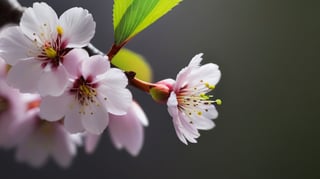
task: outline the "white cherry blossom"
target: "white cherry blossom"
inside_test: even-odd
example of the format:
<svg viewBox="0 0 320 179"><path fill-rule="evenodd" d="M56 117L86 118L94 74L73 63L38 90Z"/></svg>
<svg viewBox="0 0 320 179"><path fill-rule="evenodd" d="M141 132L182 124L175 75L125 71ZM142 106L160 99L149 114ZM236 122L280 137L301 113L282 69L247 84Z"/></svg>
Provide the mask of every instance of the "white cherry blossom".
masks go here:
<svg viewBox="0 0 320 179"><path fill-rule="evenodd" d="M183 143L187 144L187 142L196 143L196 140L200 135L197 129L206 130L212 129L215 125L212 120L218 117L218 113L213 103L220 104L222 100L211 100L212 96L207 94L214 89L221 76L221 73L217 65L211 63L200 66L200 62L202 61L202 54L198 54L190 61L189 65L180 71L177 76L175 81L173 80L166 80L161 82L161 84L167 83L172 91L167 102L168 110L173 119L173 123L178 137Z"/></svg>
<svg viewBox="0 0 320 179"><path fill-rule="evenodd" d="M0 35L0 55L8 64L13 65L8 75L8 84L21 90L21 92L34 93L39 93L43 96L48 95L57 96L62 94L68 83L68 74L64 66L65 61L64 56L73 48L83 47L89 44L95 32L95 23L90 13L86 10L78 7L72 8L64 12L59 18L53 9L45 3L34 3L32 8L25 9L20 22L19 26L11 26L4 29Z"/></svg>

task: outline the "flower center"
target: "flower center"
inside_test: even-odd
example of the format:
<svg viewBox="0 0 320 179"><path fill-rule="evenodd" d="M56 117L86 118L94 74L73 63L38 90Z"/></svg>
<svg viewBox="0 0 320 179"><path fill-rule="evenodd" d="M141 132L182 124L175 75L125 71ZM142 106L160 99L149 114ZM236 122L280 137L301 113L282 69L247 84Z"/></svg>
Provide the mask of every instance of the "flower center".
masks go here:
<svg viewBox="0 0 320 179"><path fill-rule="evenodd" d="M51 59L55 59L57 56L57 51L52 48L53 47L47 47L49 48L45 48L44 50L47 57Z"/></svg>
<svg viewBox="0 0 320 179"><path fill-rule="evenodd" d="M186 112L186 114L190 116L196 114L200 116L202 116L204 112L208 112L209 111L209 107L205 107L214 104L221 105L223 101L219 99L213 100L212 101L213 95L206 94L208 93L214 89L215 89L215 86L203 81L204 80L200 80L200 83L195 86L191 87L185 87L181 89L180 90L177 96L178 103L178 107L182 110Z"/></svg>
<svg viewBox="0 0 320 179"><path fill-rule="evenodd" d="M34 33L33 35L35 36L34 41L35 46L41 50L40 54L36 54L35 56L41 61L42 61L42 67L44 68L49 64L52 66L49 66L55 68L59 66L63 60L63 56L68 53L69 49L66 48L68 42L62 41L62 35L64 34L64 30L61 26L57 26L56 29L56 33L52 33L48 25L44 23L42 28L41 26L41 32L40 34ZM35 53L30 52L31 55ZM55 34L57 35L52 35Z"/></svg>
<svg viewBox="0 0 320 179"><path fill-rule="evenodd" d="M98 106L100 105L97 99L97 97L96 84L93 84L91 79L90 78L86 79L83 79L85 78L81 76L81 77L77 79L74 83L73 88L69 91L74 94L75 94L76 98L82 106L89 106L90 104L94 104ZM83 113L83 111L80 112Z"/></svg>
<svg viewBox="0 0 320 179"><path fill-rule="evenodd" d="M5 98L4 97L0 97L0 114L8 110L9 106L9 101Z"/></svg>

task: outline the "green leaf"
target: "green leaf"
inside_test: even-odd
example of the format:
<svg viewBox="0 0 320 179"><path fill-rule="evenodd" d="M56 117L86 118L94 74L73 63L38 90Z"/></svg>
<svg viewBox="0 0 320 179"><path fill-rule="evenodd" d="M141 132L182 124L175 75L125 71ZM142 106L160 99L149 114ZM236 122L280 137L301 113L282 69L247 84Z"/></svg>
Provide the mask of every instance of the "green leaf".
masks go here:
<svg viewBox="0 0 320 179"><path fill-rule="evenodd" d="M128 49L124 48L123 48L115 55L112 61L112 64L123 70L128 71L132 71L136 72L136 77L137 77L142 80L147 82L151 82L152 80L152 70L150 66L145 59L145 58L138 54Z"/></svg>
<svg viewBox="0 0 320 179"><path fill-rule="evenodd" d="M183 0L114 0L113 14L113 18L115 37L115 44L120 45L124 43L152 24L153 23L168 12Z"/></svg>

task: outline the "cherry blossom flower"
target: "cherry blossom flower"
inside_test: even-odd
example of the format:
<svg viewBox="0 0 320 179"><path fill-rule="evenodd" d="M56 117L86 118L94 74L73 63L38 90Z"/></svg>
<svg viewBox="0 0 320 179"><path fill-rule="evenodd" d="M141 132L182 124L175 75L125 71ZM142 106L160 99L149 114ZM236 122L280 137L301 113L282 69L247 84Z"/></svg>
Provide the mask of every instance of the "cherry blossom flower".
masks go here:
<svg viewBox="0 0 320 179"><path fill-rule="evenodd" d="M64 168L68 167L71 163L73 158L76 154L77 146L81 145L81 135L77 134L71 134L67 132L61 123L57 122L50 122L40 119L39 115L39 108L35 108L27 111L25 118L15 125L13 129L15 132L12 138L17 149L16 153L16 157L17 161L26 163L34 167L38 168L42 166L47 162L50 157L60 166Z"/></svg>
<svg viewBox="0 0 320 179"><path fill-rule="evenodd" d="M41 96L50 95L57 96L62 94L68 83L68 74L64 66L65 61L64 56L69 52L71 48L78 48L88 45L95 32L95 23L91 15L88 11L78 7L72 8L66 11L58 18L54 10L45 3L34 3L32 8L27 8L23 14L19 26L13 26L5 28L1 33L0 38L0 55L8 64L13 65L8 75L8 84L21 90L21 92L34 93L40 93Z"/></svg>
<svg viewBox="0 0 320 179"><path fill-rule="evenodd" d="M114 145L118 150L123 148L129 152L132 156L137 156L141 150L143 145L144 137L144 133L143 126L148 126L148 121L146 116L144 112L140 106L136 102L132 102L132 104L127 114L122 116L117 116L109 113L109 133L112 141ZM85 139L85 148L87 153L93 153L100 139L100 135L94 135L87 132Z"/></svg>
<svg viewBox="0 0 320 179"><path fill-rule="evenodd" d="M66 91L59 97L48 96L44 97L40 107L41 108L40 115L43 118L49 121L57 121L64 117L64 124L67 130L73 133L87 131L94 134L101 134L107 126L109 122L108 112L117 115L125 115L132 101L132 96L130 92L126 87L128 83L127 78L121 70L115 68L111 68L108 59L101 55L97 55L89 57L86 51L79 49L74 49L65 56L65 60L67 61L66 67L70 74L71 82L68 86ZM79 64L74 64L77 60Z"/></svg>
<svg viewBox="0 0 320 179"><path fill-rule="evenodd" d="M222 100L211 100L212 96L207 94L214 89L221 76L221 73L217 65L211 63L200 66L200 62L202 61L202 54L198 54L190 61L189 65L180 71L177 76L175 81L170 79L160 82L160 84L166 84L170 88L171 92L167 102L168 110L173 119L173 123L178 137L183 143L187 144L187 142L196 143L196 140L200 135L197 129L206 130L212 129L215 125L211 119L217 118L218 114L213 103L220 104Z"/></svg>
<svg viewBox="0 0 320 179"><path fill-rule="evenodd" d="M5 80L5 75L1 73L0 78L0 146L5 147L7 147L6 148L10 146L11 136L10 137L11 128L14 123L22 118L26 110L26 106L22 101L21 95L17 89L12 88L8 86ZM6 64L2 63L1 65L0 63L0 68L4 67Z"/></svg>

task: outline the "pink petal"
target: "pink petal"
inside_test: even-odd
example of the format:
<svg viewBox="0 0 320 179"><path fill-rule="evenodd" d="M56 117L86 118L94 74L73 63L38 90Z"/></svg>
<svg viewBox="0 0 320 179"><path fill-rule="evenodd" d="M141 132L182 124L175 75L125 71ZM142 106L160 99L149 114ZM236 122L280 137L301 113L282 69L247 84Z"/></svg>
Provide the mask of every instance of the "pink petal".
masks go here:
<svg viewBox="0 0 320 179"><path fill-rule="evenodd" d="M96 77L96 76L107 72L107 71L110 67L110 63L106 57L100 55L96 55L91 57L89 57L91 58L84 61L83 60L82 67L82 73L85 78L86 78L89 76Z"/></svg>
<svg viewBox="0 0 320 179"><path fill-rule="evenodd" d="M101 136L99 135L92 134L90 133L86 133L85 138L85 149L86 153L91 154L94 152L99 142Z"/></svg>
<svg viewBox="0 0 320 179"><path fill-rule="evenodd" d="M139 114L141 111L137 113L137 112L134 110L138 108L132 106L126 115L122 116L117 116L110 114L110 117L109 130L111 138L115 146L119 149L123 147L133 156L137 156L142 148L144 136L142 124L141 123L139 117L141 117Z"/></svg>
<svg viewBox="0 0 320 179"><path fill-rule="evenodd" d="M53 143L52 154L54 159L61 167L66 168L70 166L74 155L76 154L76 144L72 141L69 133L67 133L61 124L55 124L57 125L55 133L53 137Z"/></svg>
<svg viewBox="0 0 320 179"><path fill-rule="evenodd" d="M63 41L67 40L68 44L68 47L74 47L72 48L87 46L94 35L95 31L95 27L96 25L91 14L86 10L81 8L76 7L70 9L66 11L61 15L59 20L60 24L64 30L63 39Z"/></svg>
<svg viewBox="0 0 320 179"><path fill-rule="evenodd" d="M68 110L70 110L69 106L71 102L72 98L72 96L64 94L64 95L57 97L47 96L42 99L40 107L40 114L39 114L41 118L50 121L56 121L61 119L64 117Z"/></svg>
<svg viewBox="0 0 320 179"><path fill-rule="evenodd" d="M89 58L88 52L82 49L74 49L72 50L64 56L63 63L64 66L67 71L73 78L77 78L80 74L80 67L81 67L80 63L84 60Z"/></svg>
<svg viewBox="0 0 320 179"><path fill-rule="evenodd" d="M38 86L40 95L43 96L49 95L54 96L58 96L62 94L65 90L67 86L68 82L68 74L63 66L60 65L59 67L55 69L51 69L50 71L44 71L41 76L39 82Z"/></svg>
<svg viewBox="0 0 320 179"><path fill-rule="evenodd" d="M39 62L33 59L29 60L25 60L19 62L11 68L8 74L7 81L10 86L17 88L22 92L25 93L36 93L38 90L38 83L41 76L42 71L42 67L41 67Z"/></svg>
<svg viewBox="0 0 320 179"><path fill-rule="evenodd" d="M44 44L43 39L39 38L43 32L43 34L56 34L56 30L58 23L58 18L54 10L49 6L45 3L34 3L32 8L27 8L24 12L22 18L21 16L20 26L22 30L22 32L26 35L32 40L36 39ZM52 38L53 37L46 37L45 41L46 40L48 40Z"/></svg>
<svg viewBox="0 0 320 179"><path fill-rule="evenodd" d="M49 140L50 140L47 135L43 135L43 134L39 129L37 125L37 119L35 118L31 118L28 120L34 120L29 124L34 126L33 131L27 135L25 139L18 144L16 156L17 160L21 162L25 162L29 164L34 167L39 167L43 165L47 160L49 155L48 145L47 145Z"/></svg>
<svg viewBox="0 0 320 179"><path fill-rule="evenodd" d="M85 112L86 113L81 115L82 120L82 124L86 131L87 131L90 133L98 135L102 133L104 131L107 126L109 122L109 119L108 114L106 110L103 105L97 106L94 104L90 104L92 105L86 106Z"/></svg>

